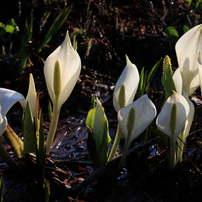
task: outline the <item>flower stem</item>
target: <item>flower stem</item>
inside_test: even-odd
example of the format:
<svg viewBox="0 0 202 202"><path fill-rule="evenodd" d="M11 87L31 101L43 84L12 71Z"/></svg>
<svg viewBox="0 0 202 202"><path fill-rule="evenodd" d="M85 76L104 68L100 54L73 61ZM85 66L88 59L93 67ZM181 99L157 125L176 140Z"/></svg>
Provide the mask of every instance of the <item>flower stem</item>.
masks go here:
<svg viewBox="0 0 202 202"><path fill-rule="evenodd" d="M119 123L117 126L117 129L114 142L108 158L107 162L109 162L113 160L116 152L119 145L119 144L121 137L121 133L122 135L120 128Z"/></svg>
<svg viewBox="0 0 202 202"><path fill-rule="evenodd" d="M123 152L120 162L118 168L118 172L122 170L123 167L126 160L127 155L129 150L130 144L131 135L130 132L127 136L126 140L125 141Z"/></svg>
<svg viewBox="0 0 202 202"><path fill-rule="evenodd" d="M183 134L184 131L183 130L179 136L181 138L177 140L178 144L177 153L176 163L180 162L182 158L184 149Z"/></svg>
<svg viewBox="0 0 202 202"><path fill-rule="evenodd" d="M170 168L173 169L174 169L176 161L176 143L175 138L171 135L172 138L170 140Z"/></svg>
<svg viewBox="0 0 202 202"><path fill-rule="evenodd" d="M59 118L60 108L62 108L58 106L57 101L56 104L53 105L53 112L51 121L48 135L46 143L46 153L49 153L51 146L53 142L57 126Z"/></svg>

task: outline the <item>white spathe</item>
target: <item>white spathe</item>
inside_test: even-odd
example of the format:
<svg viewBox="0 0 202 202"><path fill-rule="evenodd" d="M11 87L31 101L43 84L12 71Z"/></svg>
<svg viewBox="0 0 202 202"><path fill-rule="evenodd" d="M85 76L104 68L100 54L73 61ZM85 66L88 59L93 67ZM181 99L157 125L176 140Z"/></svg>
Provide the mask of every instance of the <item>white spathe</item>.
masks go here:
<svg viewBox="0 0 202 202"><path fill-rule="evenodd" d="M199 53L202 49L202 34L201 36L202 30L202 25L198 25L191 29L182 36L177 42L175 47L177 56L178 63L182 76L183 84L183 88L188 96L192 94L199 86L200 85L199 76L199 70L198 57Z"/></svg>
<svg viewBox="0 0 202 202"><path fill-rule="evenodd" d="M36 102L38 100L36 100L37 98L35 84L33 77L32 73L31 75L30 73L29 82L29 86L27 95L26 100L28 102L32 112L33 117L36 117L37 111L37 106Z"/></svg>
<svg viewBox="0 0 202 202"><path fill-rule="evenodd" d="M14 104L19 101L24 110L26 106L26 102L25 99L23 95L15 91L3 88L0 88L0 135L2 135L5 130L7 125L7 121L6 116L7 113Z"/></svg>
<svg viewBox="0 0 202 202"><path fill-rule="evenodd" d="M174 140L176 141L177 138L183 129L188 116L190 111L190 108L188 103L186 99L181 95L173 91L172 90L172 94L167 100L159 114L156 121L156 124L159 130L172 138L171 135L174 135ZM176 121L177 122L173 123L176 127L174 131L174 134L171 134L171 120L171 114L172 108L175 103L176 105L176 115L175 119Z"/></svg>
<svg viewBox="0 0 202 202"><path fill-rule="evenodd" d="M133 102L138 86L139 82L139 73L137 68L135 64L131 63L131 62L127 56L126 57L126 65L117 82L115 86L114 92L113 95L113 103L114 107L117 112L120 110L120 106L118 100L119 95L121 86L124 85L125 89L125 94L126 102L125 104L127 105Z"/></svg>
<svg viewBox="0 0 202 202"><path fill-rule="evenodd" d="M128 134L127 125L129 113L132 107L133 108L135 109L135 117L133 129L131 133L131 136L130 143L136 138L148 127L155 117L157 112L156 113L156 108L152 101L149 99L147 95L144 95L137 100L123 108L119 110L118 115L118 120L122 133L124 136L126 138Z"/></svg>
<svg viewBox="0 0 202 202"><path fill-rule="evenodd" d="M76 83L80 73L81 69L81 62L80 57L77 52L73 48L70 40L68 31L67 31L65 39L61 45L51 54L48 57L45 62L44 67L44 72L46 83L48 89L49 95L53 103L53 105L56 101L56 100L54 92L54 70L56 61L58 61L60 66L61 78L60 77L61 85L60 83L61 91L58 101L58 106L61 107L63 103L67 100L71 93Z"/></svg>
<svg viewBox="0 0 202 202"><path fill-rule="evenodd" d="M178 94L182 94L183 90L182 91L183 82L180 70L181 69L177 68L173 75L172 79L173 77L173 79L176 91Z"/></svg>

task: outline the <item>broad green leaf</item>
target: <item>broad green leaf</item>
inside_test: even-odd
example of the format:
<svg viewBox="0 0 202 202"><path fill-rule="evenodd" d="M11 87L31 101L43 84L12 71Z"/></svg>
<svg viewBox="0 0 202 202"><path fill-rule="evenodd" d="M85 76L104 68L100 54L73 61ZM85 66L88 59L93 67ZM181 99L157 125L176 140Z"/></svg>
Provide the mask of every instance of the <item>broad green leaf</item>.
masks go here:
<svg viewBox="0 0 202 202"><path fill-rule="evenodd" d="M93 130L94 120L95 113L96 109L96 107L95 107L89 111L86 119L86 126L90 128L92 130Z"/></svg>
<svg viewBox="0 0 202 202"><path fill-rule="evenodd" d="M100 147L98 149L98 153L100 156L101 164L104 165L107 163L108 156L109 152L110 142L111 144L111 139L109 135L109 130L108 121L105 114L104 115L104 126L103 137Z"/></svg>
<svg viewBox="0 0 202 202"><path fill-rule="evenodd" d="M169 43L171 43L176 42L179 37L179 35L177 31L174 27L170 26L171 27L167 27L166 32L166 36L168 39Z"/></svg>
<svg viewBox="0 0 202 202"><path fill-rule="evenodd" d="M6 25L4 28L4 30L8 33L13 34L15 31L15 27L11 25Z"/></svg>
<svg viewBox="0 0 202 202"><path fill-rule="evenodd" d="M23 135L24 139L24 154L35 152L36 152L36 143L35 130L35 126L34 121L29 103L27 103L26 109L25 109L23 121L22 126Z"/></svg>
<svg viewBox="0 0 202 202"><path fill-rule="evenodd" d="M101 165L105 165L107 162L108 153L111 140L109 136L108 122L103 108L98 100L97 99L97 103L96 107L90 110L87 116L86 123L86 125L88 129L88 135L89 133L88 140L88 148L93 162L96 167L100 167Z"/></svg>
<svg viewBox="0 0 202 202"><path fill-rule="evenodd" d="M50 28L46 35L44 40L38 50L39 51L48 44L48 43L56 32L63 24L66 20L70 13L73 6L73 3L72 5L68 7L63 9L57 17Z"/></svg>

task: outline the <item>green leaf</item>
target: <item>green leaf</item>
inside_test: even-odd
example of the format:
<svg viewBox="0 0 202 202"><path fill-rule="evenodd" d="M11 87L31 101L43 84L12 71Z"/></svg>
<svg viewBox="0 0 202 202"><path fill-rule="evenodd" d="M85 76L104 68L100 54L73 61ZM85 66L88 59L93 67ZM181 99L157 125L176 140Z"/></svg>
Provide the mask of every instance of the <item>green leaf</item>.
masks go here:
<svg viewBox="0 0 202 202"><path fill-rule="evenodd" d="M201 4L201 0L197 0L196 7L196 8L200 8L199 7Z"/></svg>
<svg viewBox="0 0 202 202"><path fill-rule="evenodd" d="M168 39L169 43L173 43L176 42L179 37L178 31L173 27L171 26L169 27L167 27L166 32L166 36Z"/></svg>
<svg viewBox="0 0 202 202"><path fill-rule="evenodd" d="M140 74L140 80L137 93L137 98L139 98L144 94L145 90L146 80L146 76L144 72L144 67L143 67Z"/></svg>
<svg viewBox="0 0 202 202"><path fill-rule="evenodd" d="M26 109L25 109L23 121L22 126L23 135L24 139L24 154L35 152L36 152L36 143L35 130L35 126L34 121L29 103L27 103Z"/></svg>
<svg viewBox="0 0 202 202"><path fill-rule="evenodd" d="M161 57L158 62L153 66L147 78L145 90L145 92L147 92L150 86L151 81L155 74L161 63L162 59Z"/></svg>
<svg viewBox="0 0 202 202"><path fill-rule="evenodd" d="M5 26L5 24L1 22L0 23L0 28L4 28Z"/></svg>
<svg viewBox="0 0 202 202"><path fill-rule="evenodd" d="M97 104L95 108L91 109L88 113L86 120L86 125L88 129L88 147L91 158L95 167L97 168L106 164L110 145L111 139L109 135L108 122L102 106L98 102L97 100Z"/></svg>
<svg viewBox="0 0 202 202"><path fill-rule="evenodd" d="M5 32L12 34L15 32L15 27L11 25L6 25L4 28Z"/></svg>
<svg viewBox="0 0 202 202"><path fill-rule="evenodd" d="M46 46L53 36L57 31L63 24L66 20L70 13L73 6L73 3L72 5L68 7L63 9L57 17L53 23L45 37L45 38L38 50L39 51L44 47Z"/></svg>
<svg viewBox="0 0 202 202"><path fill-rule="evenodd" d="M189 27L186 25L184 25L183 28L184 33L187 33L185 32L189 31Z"/></svg>
<svg viewBox="0 0 202 202"><path fill-rule="evenodd" d="M26 18L25 25L23 35L21 41L21 47L19 53L20 62L18 72L19 75L23 73L23 69L26 67L27 63L28 53L27 54L26 44L32 39L33 27L33 13L31 13L30 23Z"/></svg>
<svg viewBox="0 0 202 202"><path fill-rule="evenodd" d="M163 67L163 74L161 80L162 83L164 87L165 91L165 102L170 95L171 95L171 91L173 90L176 91L173 79L172 77L173 73L171 66L171 64L168 60L169 57L167 55L164 60Z"/></svg>
<svg viewBox="0 0 202 202"><path fill-rule="evenodd" d="M95 106L94 108L89 111L86 119L86 126L89 127L92 131L94 123L94 119L96 108Z"/></svg>

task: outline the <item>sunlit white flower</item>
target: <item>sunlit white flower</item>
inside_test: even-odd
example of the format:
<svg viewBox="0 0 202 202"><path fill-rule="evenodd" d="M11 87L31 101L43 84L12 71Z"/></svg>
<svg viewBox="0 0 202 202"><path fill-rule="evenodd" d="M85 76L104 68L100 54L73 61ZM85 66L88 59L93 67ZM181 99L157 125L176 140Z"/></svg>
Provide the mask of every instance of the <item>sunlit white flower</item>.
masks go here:
<svg viewBox="0 0 202 202"><path fill-rule="evenodd" d="M65 39L61 45L46 59L44 67L44 72L46 83L48 89L49 95L52 101L53 105L53 113L50 126L49 131L48 137L46 143L46 149L47 153L48 153L52 144L54 137L59 117L60 110L63 103L67 100L71 93L76 83L80 73L81 69L81 61L79 56L77 52L73 48L71 44L68 32L67 33Z"/></svg>
<svg viewBox="0 0 202 202"><path fill-rule="evenodd" d="M61 107L63 103L67 100L71 93L76 83L80 73L81 69L81 61L79 56L77 52L72 47L68 32L67 33L65 39L61 45L51 54L48 57L45 62L44 67L44 73L47 86L50 97L54 105L55 102L56 104L56 96L57 96L55 91L57 91L56 86L57 84L59 88L60 93L59 91L58 106L60 106ZM56 68L56 63L57 65L57 71Z"/></svg>
<svg viewBox="0 0 202 202"><path fill-rule="evenodd" d="M144 95L137 100L123 108L119 110L118 115L118 121L122 132L125 138L127 138L129 132L131 133L131 137L129 143L130 143L136 138L148 127L155 117L156 115L156 108L152 101L149 99L147 95ZM130 117L131 109L133 110L132 114L135 114Z"/></svg>
<svg viewBox="0 0 202 202"><path fill-rule="evenodd" d="M131 62L127 56L126 57L126 63L127 63L115 86L113 97L113 105L117 112L123 107L133 102L138 86L139 82L139 74L136 65L132 63Z"/></svg>
<svg viewBox="0 0 202 202"><path fill-rule="evenodd" d="M171 137L172 136L174 136L176 141L178 135L180 134L184 127L185 123L186 120L190 111L189 104L188 104L186 99L181 95L173 91L172 94L167 100L159 114L156 121L157 126L160 131L166 134Z"/></svg>
<svg viewBox="0 0 202 202"><path fill-rule="evenodd" d="M23 108L24 110L26 106L26 102L25 99L23 95L15 91L3 88L0 88L0 135L2 135L5 130L7 125L7 121L6 116L7 113L14 104L19 101Z"/></svg>
<svg viewBox="0 0 202 202"><path fill-rule="evenodd" d="M187 32L177 41L176 46L176 51L179 68L182 75L183 83L183 88L185 92L188 96L192 94L199 86L200 85L199 78L199 72L198 57L199 53L202 49L202 34L201 36L202 30L202 25L198 25L191 29Z"/></svg>

